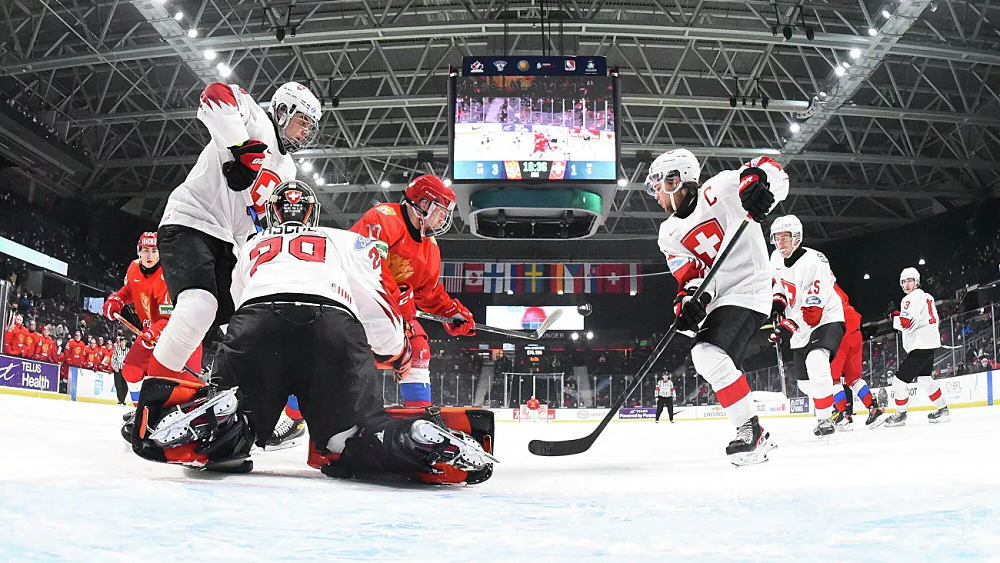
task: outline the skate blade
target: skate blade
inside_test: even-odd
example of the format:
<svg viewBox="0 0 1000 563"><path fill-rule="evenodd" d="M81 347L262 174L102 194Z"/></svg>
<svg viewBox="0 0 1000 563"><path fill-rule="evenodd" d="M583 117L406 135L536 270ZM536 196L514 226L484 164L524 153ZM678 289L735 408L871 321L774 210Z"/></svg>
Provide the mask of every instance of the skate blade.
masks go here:
<svg viewBox="0 0 1000 563"><path fill-rule="evenodd" d="M734 467L742 467L759 464L769 461L767 454L761 447L752 452L738 453L729 455L730 461Z"/></svg>
<svg viewBox="0 0 1000 563"><path fill-rule="evenodd" d="M201 405L185 415L170 421L165 425L161 424L147 437L161 447L166 448L174 446L191 439L197 439L197 434L191 426L193 421L207 412L210 408L220 404L223 408L217 412L216 416L226 416L236 410L238 403L236 397L237 387L233 387L214 396Z"/></svg>
<svg viewBox="0 0 1000 563"><path fill-rule="evenodd" d="M942 418L934 419L929 419L929 422L935 424L947 423L950 422L950 417L940 417Z"/></svg>
<svg viewBox="0 0 1000 563"><path fill-rule="evenodd" d="M267 444L260 450L265 451L275 451L293 448L304 443L307 438L307 434L275 444Z"/></svg>
<svg viewBox="0 0 1000 563"><path fill-rule="evenodd" d="M872 430L881 427L885 422L886 416L882 415L874 420L871 424L866 424L866 429Z"/></svg>
<svg viewBox="0 0 1000 563"><path fill-rule="evenodd" d="M484 450L475 440L470 437L466 440L428 421L418 421L413 427L416 432L413 439L426 444L439 444L445 441L458 448L459 454L450 464L463 461L476 469L481 469L489 463L499 463L499 460ZM418 424L423 422L427 424Z"/></svg>

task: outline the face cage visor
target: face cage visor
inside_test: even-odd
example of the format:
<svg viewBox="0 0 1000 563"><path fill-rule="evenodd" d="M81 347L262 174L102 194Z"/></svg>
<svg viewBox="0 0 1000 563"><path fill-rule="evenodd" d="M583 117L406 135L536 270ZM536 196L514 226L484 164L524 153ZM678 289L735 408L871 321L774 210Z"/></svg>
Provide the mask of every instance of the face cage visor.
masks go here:
<svg viewBox="0 0 1000 563"><path fill-rule="evenodd" d="M420 211L422 218L422 228L428 236L439 236L449 231L453 223L453 214L456 203L452 202L448 207L435 201L431 201L428 209L425 213L417 206L418 211ZM440 221L440 226L435 228L423 227L423 225L429 225Z"/></svg>
<svg viewBox="0 0 1000 563"><path fill-rule="evenodd" d="M682 187L683 182L679 182L680 176L679 171L675 170L670 172L659 172L648 174L645 183L645 191L647 195L655 198L658 191L662 188L670 196ZM665 190L666 186L676 183L676 186L671 190Z"/></svg>
<svg viewBox="0 0 1000 563"><path fill-rule="evenodd" d="M295 152L313 145L318 137L319 131L319 125L316 119L296 110L296 105L289 108L285 108L278 122L279 133L283 144L288 152ZM297 129L300 127L307 129L299 140L289 137L287 131L289 124L293 124L293 128ZM280 111L284 108L277 108Z"/></svg>

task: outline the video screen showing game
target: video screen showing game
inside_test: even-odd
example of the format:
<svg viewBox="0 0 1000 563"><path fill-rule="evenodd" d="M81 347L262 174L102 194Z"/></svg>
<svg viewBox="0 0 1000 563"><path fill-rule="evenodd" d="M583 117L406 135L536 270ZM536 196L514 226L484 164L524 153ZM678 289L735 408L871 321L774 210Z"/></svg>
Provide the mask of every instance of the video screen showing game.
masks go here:
<svg viewBox="0 0 1000 563"><path fill-rule="evenodd" d="M617 148L615 134L615 99L611 77L596 76L467 76L458 78L456 86L453 165L453 179L458 180L496 180L613 181L617 178Z"/></svg>

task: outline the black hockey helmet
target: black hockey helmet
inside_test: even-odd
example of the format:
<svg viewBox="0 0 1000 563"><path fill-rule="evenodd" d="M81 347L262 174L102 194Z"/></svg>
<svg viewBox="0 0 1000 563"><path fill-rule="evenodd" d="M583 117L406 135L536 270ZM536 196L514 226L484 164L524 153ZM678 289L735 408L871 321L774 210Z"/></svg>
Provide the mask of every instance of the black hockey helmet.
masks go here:
<svg viewBox="0 0 1000 563"><path fill-rule="evenodd" d="M290 224L313 227L318 225L320 210L320 204L312 188L305 183L296 180L279 183L265 203L265 218L268 227Z"/></svg>

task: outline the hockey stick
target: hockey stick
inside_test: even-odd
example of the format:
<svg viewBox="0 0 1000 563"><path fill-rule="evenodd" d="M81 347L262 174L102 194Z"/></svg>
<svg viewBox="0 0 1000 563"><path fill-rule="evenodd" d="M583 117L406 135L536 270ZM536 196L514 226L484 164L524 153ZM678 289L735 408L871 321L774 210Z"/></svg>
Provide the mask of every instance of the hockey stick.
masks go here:
<svg viewBox="0 0 1000 563"><path fill-rule="evenodd" d="M780 380L781 378L781 387L782 393L786 398L788 397L786 389L786 379L780 341L774 342L776 353L777 364Z"/></svg>
<svg viewBox="0 0 1000 563"><path fill-rule="evenodd" d="M489 326L484 324L474 323L474 330L478 330L522 339L535 340L539 340L552 325L560 318L563 313L562 309L557 309L543 321L539 327L534 331L529 333L520 331L508 330ZM417 317L423 319L431 320L443 323L453 324L458 321L465 322L464 320L432 314L421 311L417 311Z"/></svg>
<svg viewBox="0 0 1000 563"><path fill-rule="evenodd" d="M529 452L535 455L544 456L562 456L582 453L589 449L610 422L616 415L630 395L640 386L642 381L665 350L678 331L677 318L671 326L648 358L644 363L635 377L633 382L615 402L596 429L587 436L576 439L557 441L531 440L528 445ZM694 300L700 299L743 234L750 222L749 216L743 220L733 237L722 253L714 263L704 280L692 296Z"/></svg>
<svg viewBox="0 0 1000 563"><path fill-rule="evenodd" d="M136 335L141 338L143 333L139 329L118 313L114 313L114 318ZM201 375L197 373L187 365L183 365L183 370L201 380ZM153 342L154 346L155 342Z"/></svg>

